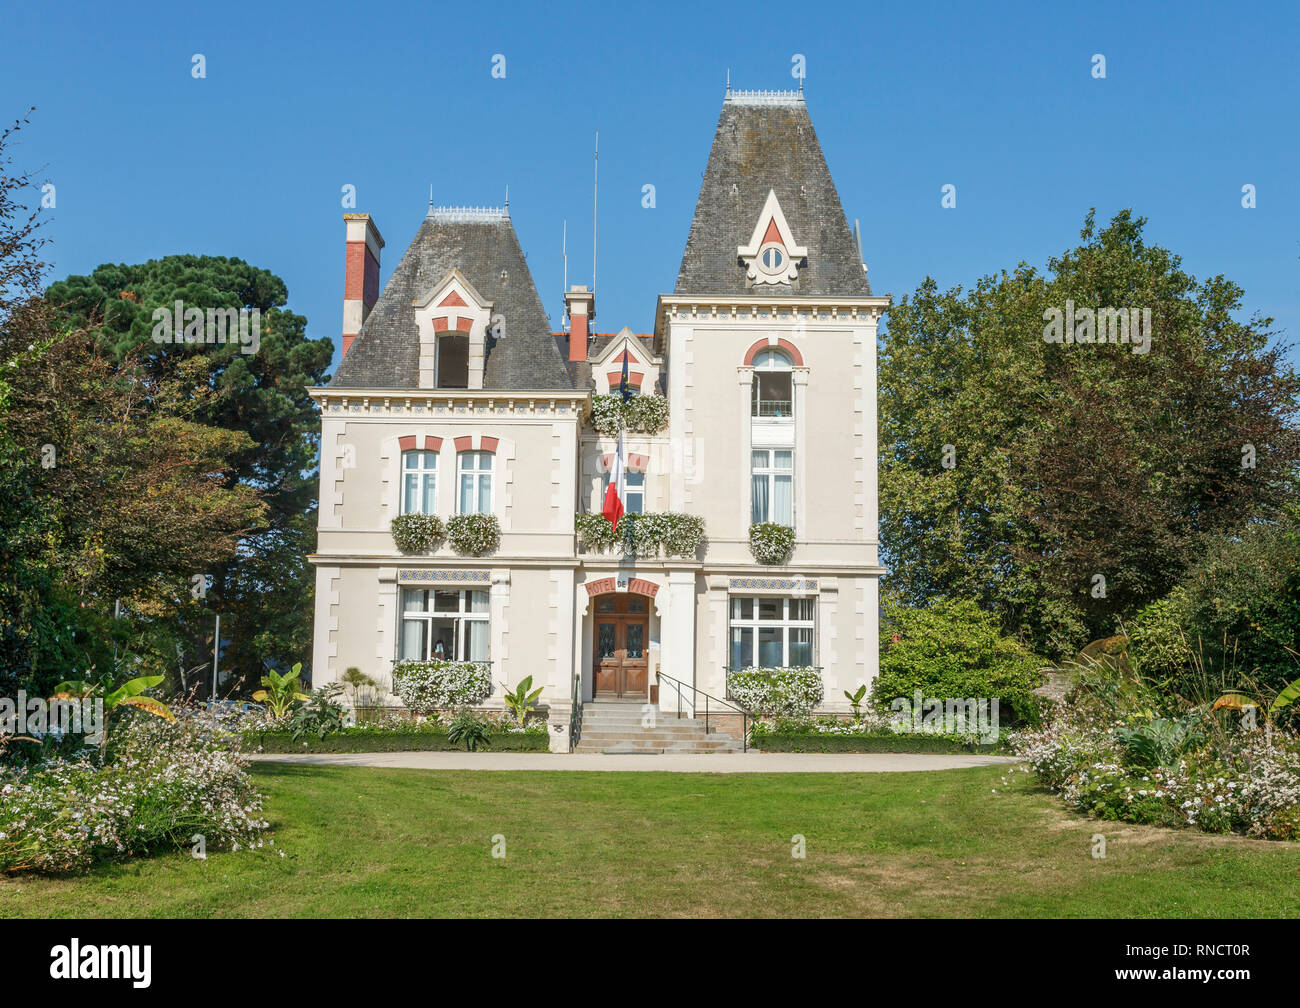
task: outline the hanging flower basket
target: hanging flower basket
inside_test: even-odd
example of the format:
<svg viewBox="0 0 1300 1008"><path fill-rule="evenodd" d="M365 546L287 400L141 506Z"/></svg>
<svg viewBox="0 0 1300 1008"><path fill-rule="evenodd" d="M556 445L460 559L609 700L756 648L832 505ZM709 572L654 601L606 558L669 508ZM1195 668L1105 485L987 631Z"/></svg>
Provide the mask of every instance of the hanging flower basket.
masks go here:
<svg viewBox="0 0 1300 1008"><path fill-rule="evenodd" d="M779 565L787 563L792 555L795 543L795 531L787 526L771 522L751 524L749 534L749 544L752 555L758 563L766 565Z"/></svg>
<svg viewBox="0 0 1300 1008"><path fill-rule="evenodd" d="M402 553L411 554L428 552L437 548L443 540L445 531L442 521L437 516L421 514L402 514L392 520L390 527L395 544Z"/></svg>

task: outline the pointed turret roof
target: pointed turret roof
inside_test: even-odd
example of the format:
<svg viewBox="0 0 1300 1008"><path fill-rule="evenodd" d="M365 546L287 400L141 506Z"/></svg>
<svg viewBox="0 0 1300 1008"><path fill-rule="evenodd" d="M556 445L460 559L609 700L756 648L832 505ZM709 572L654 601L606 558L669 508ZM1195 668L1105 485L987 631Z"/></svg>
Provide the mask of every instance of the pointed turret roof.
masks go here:
<svg viewBox="0 0 1300 1008"><path fill-rule="evenodd" d="M430 210L330 382L331 387L419 389L419 337L413 300L427 294L456 268L503 319L501 338L488 337L483 389L569 390L573 387L507 212L503 209L469 209L449 208Z"/></svg>
<svg viewBox="0 0 1300 1008"><path fill-rule="evenodd" d="M802 92L745 92L727 90L675 288L678 295L869 296L871 292L856 245L809 116ZM763 240L776 231L764 214L773 193L793 242L806 249L806 257L798 263L796 282L753 284L748 276L752 267L737 252L749 244L758 226L764 226Z"/></svg>

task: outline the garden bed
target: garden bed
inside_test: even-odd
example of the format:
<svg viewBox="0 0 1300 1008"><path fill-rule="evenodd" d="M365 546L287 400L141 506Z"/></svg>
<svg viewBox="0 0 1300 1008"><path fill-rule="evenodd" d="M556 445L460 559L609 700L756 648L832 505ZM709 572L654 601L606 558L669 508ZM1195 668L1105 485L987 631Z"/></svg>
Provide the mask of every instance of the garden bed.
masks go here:
<svg viewBox="0 0 1300 1008"><path fill-rule="evenodd" d="M445 731L408 731L348 729L321 737L310 735L295 741L290 731L247 731L243 736L245 750L254 759L258 753L355 753L429 751L457 751L464 747L449 742ZM549 741L546 734L538 732L493 732L490 736L490 752L549 752Z"/></svg>

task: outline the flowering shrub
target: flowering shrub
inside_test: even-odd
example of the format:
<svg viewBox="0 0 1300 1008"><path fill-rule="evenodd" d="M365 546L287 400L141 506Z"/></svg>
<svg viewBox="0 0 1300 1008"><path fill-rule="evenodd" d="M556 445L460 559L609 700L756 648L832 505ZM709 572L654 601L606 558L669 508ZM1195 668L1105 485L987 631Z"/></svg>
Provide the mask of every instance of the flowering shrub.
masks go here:
<svg viewBox="0 0 1300 1008"><path fill-rule="evenodd" d="M795 717L807 714L823 700L823 686L819 670L811 667L773 668L752 667L740 670L730 670L727 674L728 696L748 711L759 715Z"/></svg>
<svg viewBox="0 0 1300 1008"><path fill-rule="evenodd" d="M495 551L500 544L501 532L497 517L492 514L464 514L454 516L447 521L446 528L447 537L455 551L463 555L479 556Z"/></svg>
<svg viewBox="0 0 1300 1008"><path fill-rule="evenodd" d="M668 406L666 398L658 394L638 395L631 397L625 405L618 394L593 396L592 426L599 435L610 437L618 436L621 421L624 428L633 432L655 434L664 429L668 421Z"/></svg>
<svg viewBox="0 0 1300 1008"><path fill-rule="evenodd" d="M32 767L0 770L0 871L71 872L85 870L95 863L191 845L193 835L202 834L208 850L262 847L269 824L262 816L262 801L246 772L246 761L237 750L237 738L202 713L173 706L176 722L140 717L125 719L111 740L107 762L100 766L89 751L80 759L57 758Z"/></svg>
<svg viewBox="0 0 1300 1008"><path fill-rule="evenodd" d="M1216 715L1199 707L1178 718L1152 717L1149 697L1140 691L1109 689L1106 697L1134 698L1132 703L1100 704L1097 695L1087 691L1054 710L1045 725L1011 734L1011 746L1043 783L1074 808L1101 818L1277 839L1300 839L1300 738L1265 722L1262 728L1245 729L1234 716Z"/></svg>
<svg viewBox="0 0 1300 1008"><path fill-rule="evenodd" d="M793 528L773 522L751 524L749 532L749 543L751 552L756 562L766 565L780 565L789 561L795 545L795 533Z"/></svg>
<svg viewBox="0 0 1300 1008"><path fill-rule="evenodd" d="M401 552L408 554L428 552L437 548L444 538L445 530L442 521L434 515L418 514L402 514L392 520L390 527L395 544Z"/></svg>
<svg viewBox="0 0 1300 1008"><path fill-rule="evenodd" d="M585 549L590 552L597 553L615 549L625 556L654 557L662 554L666 556L694 558L704 538L704 523L701 517L690 514L666 512L654 514L625 515L620 518L617 528L611 528L610 523L601 514L575 514L575 528Z"/></svg>
<svg viewBox="0 0 1300 1008"><path fill-rule="evenodd" d="M458 708L479 703L491 693L492 683L489 664L485 662L461 662L442 659L430 659L423 661L400 661L394 664L393 671L394 690L409 710L422 714L429 714L439 709Z"/></svg>

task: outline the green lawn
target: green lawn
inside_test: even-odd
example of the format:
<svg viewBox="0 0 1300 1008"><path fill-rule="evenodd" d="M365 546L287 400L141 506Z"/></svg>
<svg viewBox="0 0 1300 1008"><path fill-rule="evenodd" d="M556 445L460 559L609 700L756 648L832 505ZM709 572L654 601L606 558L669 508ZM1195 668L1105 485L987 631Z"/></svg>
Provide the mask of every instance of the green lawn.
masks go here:
<svg viewBox="0 0 1300 1008"><path fill-rule="evenodd" d="M246 853L211 854L205 863L179 853L96 871L86 878L0 878L0 916L407 916L441 915L1150 916L1300 916L1300 844L1269 843L1084 820L1067 812L1025 774L998 767L940 772L856 775L422 771L262 764L255 773L265 792L277 846ZM1091 857L1091 837L1100 831L1108 838L1107 858ZM791 858L793 834L806 837L806 859ZM506 858L491 857L493 835L505 835Z"/></svg>

